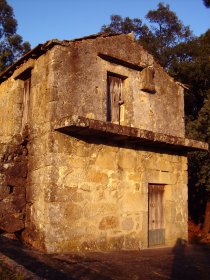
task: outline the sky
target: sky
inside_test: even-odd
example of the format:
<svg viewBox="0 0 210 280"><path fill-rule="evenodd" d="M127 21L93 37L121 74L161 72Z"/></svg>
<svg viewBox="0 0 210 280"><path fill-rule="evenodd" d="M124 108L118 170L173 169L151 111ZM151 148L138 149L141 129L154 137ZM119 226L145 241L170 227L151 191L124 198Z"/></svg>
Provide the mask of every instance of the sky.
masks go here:
<svg viewBox="0 0 210 280"><path fill-rule="evenodd" d="M170 9L176 13L178 17L185 25L189 25L194 34L198 36L204 33L210 26L210 8L207 9L203 4L203 0L118 0L7 0L8 4L13 8L15 17L18 23L18 28L17 33L22 36L24 41L29 41L32 48L39 44L51 39L66 40L85 36L99 32L103 24L110 24L110 16L113 14L118 14L124 17L128 16L131 18L137 17L143 20L144 23L147 23L144 18L148 11L151 10L157 9L157 6L160 1L170 5Z"/></svg>

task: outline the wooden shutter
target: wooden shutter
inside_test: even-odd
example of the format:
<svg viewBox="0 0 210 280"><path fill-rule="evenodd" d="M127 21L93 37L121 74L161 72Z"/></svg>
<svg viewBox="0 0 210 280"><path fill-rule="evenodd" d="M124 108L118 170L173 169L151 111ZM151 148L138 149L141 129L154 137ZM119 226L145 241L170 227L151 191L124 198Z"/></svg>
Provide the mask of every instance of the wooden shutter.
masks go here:
<svg viewBox="0 0 210 280"><path fill-rule="evenodd" d="M107 121L110 121L114 123L119 124L120 122L120 106L123 102L123 82L121 78L110 75L108 75L108 94L107 117Z"/></svg>
<svg viewBox="0 0 210 280"><path fill-rule="evenodd" d="M27 78L29 79L24 80L24 84L23 97L23 106L22 123L22 130L23 130L25 125L27 124L28 120L29 107L30 95L31 79L32 78Z"/></svg>
<svg viewBox="0 0 210 280"><path fill-rule="evenodd" d="M141 78L142 78L142 82L141 89L146 92L152 93L156 93L155 92L154 75L155 73L153 68L152 67L148 67L146 68L140 72Z"/></svg>

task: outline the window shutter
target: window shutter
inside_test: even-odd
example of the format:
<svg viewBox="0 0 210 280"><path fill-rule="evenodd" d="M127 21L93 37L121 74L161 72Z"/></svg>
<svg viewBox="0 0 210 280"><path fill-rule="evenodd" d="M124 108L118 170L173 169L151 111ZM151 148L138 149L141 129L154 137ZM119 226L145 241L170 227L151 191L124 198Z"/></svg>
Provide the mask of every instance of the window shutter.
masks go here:
<svg viewBox="0 0 210 280"><path fill-rule="evenodd" d="M122 83L122 79L114 76L109 75L108 78L108 108L109 106L108 112L109 116L108 116L107 120L117 124L119 124L120 120L120 105L123 104L124 100L123 99Z"/></svg>

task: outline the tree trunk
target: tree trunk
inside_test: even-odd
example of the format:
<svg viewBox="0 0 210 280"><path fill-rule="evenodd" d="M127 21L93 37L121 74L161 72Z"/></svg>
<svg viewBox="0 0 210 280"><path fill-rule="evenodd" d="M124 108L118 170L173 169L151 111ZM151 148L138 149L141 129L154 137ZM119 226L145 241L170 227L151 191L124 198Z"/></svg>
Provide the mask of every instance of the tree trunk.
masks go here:
<svg viewBox="0 0 210 280"><path fill-rule="evenodd" d="M210 230L210 194L208 194L208 198L206 206L205 215L203 227L203 232L204 234L208 234L208 233Z"/></svg>

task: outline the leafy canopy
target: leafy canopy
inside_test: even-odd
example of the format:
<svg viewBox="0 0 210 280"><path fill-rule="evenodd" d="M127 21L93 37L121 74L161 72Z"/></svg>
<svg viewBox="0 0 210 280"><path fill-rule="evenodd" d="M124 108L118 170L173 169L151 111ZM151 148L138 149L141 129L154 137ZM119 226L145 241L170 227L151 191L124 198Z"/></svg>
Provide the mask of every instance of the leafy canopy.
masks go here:
<svg viewBox="0 0 210 280"><path fill-rule="evenodd" d="M27 42L23 42L23 40L21 36L16 33L17 29L17 22L15 18L14 17L13 8L8 5L6 0L0 0L0 71L4 70L4 69L10 65L21 56L26 52L30 50L30 44Z"/></svg>
<svg viewBox="0 0 210 280"><path fill-rule="evenodd" d="M189 85L189 89L186 93L186 102L185 111L187 115L192 115L193 119L197 117L199 111L202 107L206 98L207 98L207 93L210 88L210 60L209 56L210 50L210 28L206 33L197 38L193 38L191 41L179 44L173 49L174 54L173 59L169 72L174 78L184 83Z"/></svg>
<svg viewBox="0 0 210 280"><path fill-rule="evenodd" d="M148 51L155 56L155 57L163 67L167 68L170 64L171 59L173 58L172 54L173 54L172 50L178 43L183 42L189 41L193 37L190 29L188 26L184 26L182 22L178 19L175 13L171 11L169 5L164 5L163 3L159 3L156 10L152 10L147 13L146 18L150 24L150 26L143 24L141 19L137 18L131 19L128 17L123 18L118 15L112 15L110 24L102 26L101 31L105 32L116 33L128 33L133 32L135 36Z"/></svg>
<svg viewBox="0 0 210 280"><path fill-rule="evenodd" d="M210 0L203 0L204 5L208 8L210 7Z"/></svg>
<svg viewBox="0 0 210 280"><path fill-rule="evenodd" d="M144 24L142 24L142 20L138 18L131 19L128 17L123 18L119 15L111 15L111 23L107 25L103 25L101 29L102 32L113 33L122 33L127 34L133 32L135 36L137 39L144 35L145 35L149 32L149 28Z"/></svg>

